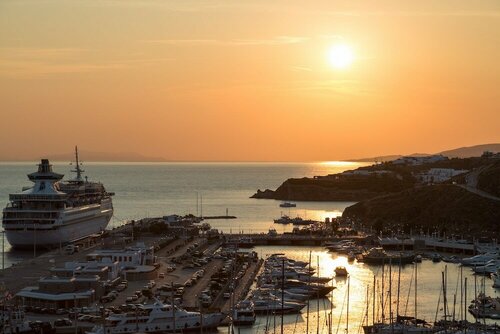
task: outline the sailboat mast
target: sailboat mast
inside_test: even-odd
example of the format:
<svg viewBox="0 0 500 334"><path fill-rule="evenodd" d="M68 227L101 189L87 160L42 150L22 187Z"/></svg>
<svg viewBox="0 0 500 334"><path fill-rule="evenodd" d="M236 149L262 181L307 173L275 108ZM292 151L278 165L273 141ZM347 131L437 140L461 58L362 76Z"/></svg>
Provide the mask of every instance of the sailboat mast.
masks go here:
<svg viewBox="0 0 500 334"><path fill-rule="evenodd" d="M346 323L346 334L350 333L349 332L349 311L350 293L350 276L348 276L347 294L347 306Z"/></svg>
<svg viewBox="0 0 500 334"><path fill-rule="evenodd" d="M376 298L376 277L374 274L373 281L373 293L372 310L372 325L376 324L375 323L375 316Z"/></svg>
<svg viewBox="0 0 500 334"><path fill-rule="evenodd" d="M317 305L317 313L318 311L317 320L317 334L319 334L320 317L320 313L319 294L318 292ZM320 271L319 260L319 256L317 256L317 265L318 275L320 278Z"/></svg>
<svg viewBox="0 0 500 334"><path fill-rule="evenodd" d="M463 310L464 318L465 322L467 322L467 277L465 277L464 282L464 312Z"/></svg>
<svg viewBox="0 0 500 334"><path fill-rule="evenodd" d="M447 318L447 310L446 303L447 305L446 298L446 291L445 274L446 273L442 272L442 277L443 295L443 302L444 308L443 306L444 312L445 328L446 330Z"/></svg>
<svg viewBox="0 0 500 334"><path fill-rule="evenodd" d="M382 267L382 272L381 291L381 322L384 323L385 319L385 313L384 308L385 310L384 300L384 296L385 290L384 290L385 270L385 266L383 262Z"/></svg>
<svg viewBox="0 0 500 334"><path fill-rule="evenodd" d="M392 259L390 259L389 264L389 314L391 329L391 334L395 333L394 332L393 314L392 311Z"/></svg>
<svg viewBox="0 0 500 334"><path fill-rule="evenodd" d="M310 333L309 332L309 318L310 312L309 314L310 308L310 302L308 298L307 303L307 308L306 325L306 334ZM311 272L311 267L312 253L310 250L309 257L309 261L308 266L309 264L309 272ZM310 283L311 279L309 277L308 282L308 287L310 287Z"/></svg>
<svg viewBox="0 0 500 334"><path fill-rule="evenodd" d="M418 282L418 266L416 262L415 265L415 280L414 299L414 306L415 322L416 326L418 323L417 318L418 320L417 313L417 300Z"/></svg>
<svg viewBox="0 0 500 334"><path fill-rule="evenodd" d="M284 333L283 320L284 322L284 288L285 272L284 274L285 268L285 260L283 257L282 262L282 271L281 290L281 333L282 334Z"/></svg>

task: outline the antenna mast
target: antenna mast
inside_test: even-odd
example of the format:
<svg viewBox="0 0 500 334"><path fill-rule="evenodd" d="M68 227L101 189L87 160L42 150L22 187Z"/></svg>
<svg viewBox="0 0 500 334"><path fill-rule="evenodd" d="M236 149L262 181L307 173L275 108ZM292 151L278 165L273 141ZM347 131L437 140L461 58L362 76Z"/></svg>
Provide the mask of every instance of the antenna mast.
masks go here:
<svg viewBox="0 0 500 334"><path fill-rule="evenodd" d="M82 181L82 177L81 176L84 171L85 170L81 169L79 159L78 151L78 147L76 145L75 148L75 158L76 166L75 170L72 171L77 173L76 180L78 181Z"/></svg>

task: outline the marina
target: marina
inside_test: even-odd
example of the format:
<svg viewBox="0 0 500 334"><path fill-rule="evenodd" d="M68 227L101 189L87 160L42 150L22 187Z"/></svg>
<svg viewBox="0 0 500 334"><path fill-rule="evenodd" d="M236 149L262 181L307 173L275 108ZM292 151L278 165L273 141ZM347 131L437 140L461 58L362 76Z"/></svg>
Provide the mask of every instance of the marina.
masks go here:
<svg viewBox="0 0 500 334"><path fill-rule="evenodd" d="M433 262L433 253L423 253L423 262L399 263L399 252L389 250L384 261L365 261L358 257L352 261L339 245L369 249L364 236L331 238L329 242L321 241L328 246L314 246L254 244L249 248L237 248L234 243L227 244L226 235L213 236L198 234L165 237L143 232L133 240L124 241L123 235L131 235L133 231L150 229L159 219L144 219L113 230L77 252L69 254L63 249L55 249L2 271L1 278L5 288L12 296L12 303L23 306L27 319L43 321L52 324L58 319L67 318L80 329L100 333L99 319L107 318L110 324L116 324L116 333L123 333L122 316L113 318L112 313L123 314L126 303L145 305L128 311L139 315L147 323L146 314L157 314L161 319L161 312L189 312L199 319L214 314L222 314L215 327L208 319L203 330L209 332L210 328L224 332L224 326L234 327L241 332L256 333L260 331L269 332L283 325L286 332L295 330L325 333L330 333L336 326L358 331L373 319L382 320L381 298L391 298L406 306L400 317L410 317L418 306L418 317L432 323L447 317L435 311L443 297L439 272L447 272L448 284L454 302L446 307L455 309L455 319L474 320L473 315L483 318L486 324L493 324L496 316L488 306L486 315L465 304L464 289L456 289L459 280L466 285L471 300L475 293L495 296L494 281L487 276L478 279L467 265L479 257L459 256L461 263ZM123 254L116 246L128 244L128 249L151 254L135 269L120 273L114 280L111 272L107 276L115 285L104 290L99 297L89 297L86 303L83 298L77 303L78 314L59 314L61 307L45 302L28 302L25 286L40 286L35 292L39 298L46 298L48 292L41 293L41 277L50 277L48 267L52 274L63 272L57 268L68 267L68 263L79 261L79 267L98 254ZM372 299L373 281L377 290L399 285L403 291L398 298L395 290L385 297L379 296L376 308L366 306ZM418 299L412 302L415 266L418 266ZM75 292L62 309L72 311ZM185 329L195 329L201 322L184 323ZM244 235L246 239L259 240L259 235ZM140 332L148 332L151 328L140 325ZM123 290L119 286L124 278L128 284ZM188 223L187 230L201 223ZM385 322L389 321L390 310L386 310ZM278 234L277 238L295 238ZM351 315L347 321L347 306ZM172 303L176 305L176 311L172 311ZM149 263L152 273L146 270ZM243 238L235 235L229 238ZM110 266L104 262L101 267Z"/></svg>

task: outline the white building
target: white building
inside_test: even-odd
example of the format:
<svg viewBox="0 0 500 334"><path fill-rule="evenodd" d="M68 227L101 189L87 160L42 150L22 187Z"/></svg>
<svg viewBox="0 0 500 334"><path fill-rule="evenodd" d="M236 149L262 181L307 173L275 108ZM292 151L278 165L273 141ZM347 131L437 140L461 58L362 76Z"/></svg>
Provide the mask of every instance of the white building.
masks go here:
<svg viewBox="0 0 500 334"><path fill-rule="evenodd" d="M425 172L418 175L423 183L440 183L449 180L453 177L468 172L468 170L458 170L446 168L432 168Z"/></svg>
<svg viewBox="0 0 500 334"><path fill-rule="evenodd" d="M448 158L442 155L432 155L428 156L424 156L420 157L412 156L408 156L402 157L393 161L392 160L392 164L408 165L420 165L424 164L431 163L448 160Z"/></svg>

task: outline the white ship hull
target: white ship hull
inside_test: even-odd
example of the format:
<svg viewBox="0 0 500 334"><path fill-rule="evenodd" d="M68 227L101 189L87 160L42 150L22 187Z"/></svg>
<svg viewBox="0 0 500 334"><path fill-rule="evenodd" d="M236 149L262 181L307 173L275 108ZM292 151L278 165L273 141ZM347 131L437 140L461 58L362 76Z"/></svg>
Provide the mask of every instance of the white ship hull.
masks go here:
<svg viewBox="0 0 500 334"><path fill-rule="evenodd" d="M133 321L126 324L120 324L116 326L106 326L105 331L102 326L97 326L90 332L87 334L128 334L137 333L154 334L175 333L198 332L215 330L226 316L222 314L207 314L203 315L203 320L200 316L192 317L194 316L178 317L177 315L175 323L172 316L161 319L149 320L142 319L136 323Z"/></svg>
<svg viewBox="0 0 500 334"><path fill-rule="evenodd" d="M94 205L91 207L68 210L74 213L70 216L64 216L60 222L45 226L41 225L26 225L22 228L13 229L9 228L5 228L5 235L10 245L15 248L33 248L35 244L37 247L44 248L57 247L61 245L81 239L92 234L99 233L105 230L113 214L113 210L110 202L102 205ZM79 210L84 211L83 213L75 212Z"/></svg>

